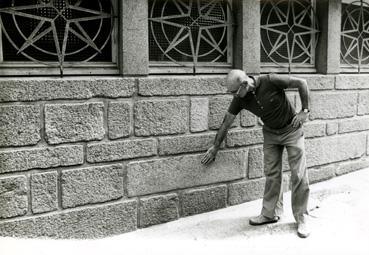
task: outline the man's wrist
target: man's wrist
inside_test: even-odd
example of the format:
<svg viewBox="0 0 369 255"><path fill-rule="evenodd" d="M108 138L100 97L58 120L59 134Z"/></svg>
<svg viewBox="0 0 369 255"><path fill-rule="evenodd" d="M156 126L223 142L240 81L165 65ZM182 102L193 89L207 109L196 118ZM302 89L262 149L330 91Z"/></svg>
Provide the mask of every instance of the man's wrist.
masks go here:
<svg viewBox="0 0 369 255"><path fill-rule="evenodd" d="M302 110L301 111L307 114L311 112L310 111L309 108L302 108Z"/></svg>

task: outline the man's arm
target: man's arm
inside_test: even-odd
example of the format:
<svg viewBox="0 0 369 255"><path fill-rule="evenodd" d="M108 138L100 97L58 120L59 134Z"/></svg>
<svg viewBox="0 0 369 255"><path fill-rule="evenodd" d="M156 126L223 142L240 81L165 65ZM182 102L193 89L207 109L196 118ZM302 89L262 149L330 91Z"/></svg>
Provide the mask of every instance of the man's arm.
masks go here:
<svg viewBox="0 0 369 255"><path fill-rule="evenodd" d="M301 102L302 106L302 109L309 109L309 91L307 83L305 79L300 78L291 76L279 75L274 74L270 76L270 77L275 85L282 89L293 88L297 88L299 92ZM309 112L300 111L293 119L291 123L292 123L293 127L296 127L303 124L306 120L307 120Z"/></svg>
<svg viewBox="0 0 369 255"><path fill-rule="evenodd" d="M307 83L305 79L298 78L294 77L291 77L290 80L288 87L291 88L296 88L298 89L302 107L302 109L309 109L309 91ZM293 127L296 127L304 123L308 118L308 112L305 112L301 110L294 118L292 122Z"/></svg>
<svg viewBox="0 0 369 255"><path fill-rule="evenodd" d="M294 77L291 77L290 80L289 87L292 88L297 88L299 92L301 102L303 110L304 109L309 109L309 91L307 83L305 79L298 78Z"/></svg>
<svg viewBox="0 0 369 255"><path fill-rule="evenodd" d="M309 91L307 83L308 82L304 79L296 77L283 75L274 74L270 74L270 78L275 85L281 89L293 88L297 88L298 89L303 109L309 109Z"/></svg>
<svg viewBox="0 0 369 255"><path fill-rule="evenodd" d="M214 141L214 147L218 149L223 141L236 116L228 112L225 115L222 123L221 126L218 131Z"/></svg>
<svg viewBox="0 0 369 255"><path fill-rule="evenodd" d="M210 149L206 152L201 161L202 164L207 164L215 160L216 155L219 149L221 144L226 136L228 131L232 124L236 116L228 112L227 112L219 129L216 135L213 146L209 148Z"/></svg>

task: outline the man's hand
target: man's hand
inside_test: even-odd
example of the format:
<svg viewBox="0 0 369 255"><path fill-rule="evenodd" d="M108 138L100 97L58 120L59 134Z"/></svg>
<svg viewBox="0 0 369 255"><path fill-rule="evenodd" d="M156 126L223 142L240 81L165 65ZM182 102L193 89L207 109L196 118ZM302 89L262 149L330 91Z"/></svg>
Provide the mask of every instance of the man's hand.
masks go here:
<svg viewBox="0 0 369 255"><path fill-rule="evenodd" d="M295 128L302 125L307 121L308 117L308 113L303 112L305 111L301 111L297 114L296 114L291 123L294 128Z"/></svg>
<svg viewBox="0 0 369 255"><path fill-rule="evenodd" d="M228 112L227 112L219 129L217 133L214 141L214 145L208 149L208 150L204 155L201 161L202 164L208 164L214 161L217 153L222 142L226 136L227 132L230 127L236 116Z"/></svg>
<svg viewBox="0 0 369 255"><path fill-rule="evenodd" d="M217 151L218 153L218 148L214 147L216 146L211 146L208 150L204 155L201 161L202 164L206 165L214 161L216 157Z"/></svg>

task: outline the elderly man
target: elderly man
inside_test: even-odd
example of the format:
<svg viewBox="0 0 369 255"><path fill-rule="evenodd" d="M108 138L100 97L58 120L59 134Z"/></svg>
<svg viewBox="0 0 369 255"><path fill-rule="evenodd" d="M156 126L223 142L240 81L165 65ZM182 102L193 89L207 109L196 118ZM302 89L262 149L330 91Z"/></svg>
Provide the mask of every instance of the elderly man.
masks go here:
<svg viewBox="0 0 369 255"><path fill-rule="evenodd" d="M261 119L263 123L263 130L264 142L263 146L264 156L264 171L266 179L262 210L260 215L252 218L248 221L252 225L260 225L278 222L283 211L282 168L282 154L285 147L287 151L291 174L292 191L291 195L293 215L297 223L297 232L298 236L303 238L308 237L310 233L306 222L307 206L309 195L309 185L306 164L304 141L303 124L307 121L309 113L309 93L307 82L303 79L289 76L285 76L273 74L263 75L258 77L248 76L243 70L231 70L227 77L227 90L235 95L224 118L223 122L217 133L214 144L206 153L203 157L201 163L208 164L215 160L219 148L237 114L243 109L250 111ZM302 109L297 114L283 90L288 88L297 88L301 99Z"/></svg>

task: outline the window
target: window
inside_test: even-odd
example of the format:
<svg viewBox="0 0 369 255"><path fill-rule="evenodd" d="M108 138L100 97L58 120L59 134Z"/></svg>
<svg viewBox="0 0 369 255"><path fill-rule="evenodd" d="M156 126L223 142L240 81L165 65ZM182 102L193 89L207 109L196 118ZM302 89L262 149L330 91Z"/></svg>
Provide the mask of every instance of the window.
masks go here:
<svg viewBox="0 0 369 255"><path fill-rule="evenodd" d="M318 38L319 29L314 10L314 0L262 0L261 4L261 64L263 73L272 71L281 72L301 72L305 71L310 72L315 72L315 50Z"/></svg>
<svg viewBox="0 0 369 255"><path fill-rule="evenodd" d="M341 69L345 72L369 72L369 28L368 24L369 16L369 3L366 1L344 1L342 5L341 41Z"/></svg>
<svg viewBox="0 0 369 255"><path fill-rule="evenodd" d="M221 72L232 66L232 28L233 20L229 1L219 0L149 0L149 49L150 73L168 73L172 72L179 73L194 73Z"/></svg>
<svg viewBox="0 0 369 255"><path fill-rule="evenodd" d="M116 16L114 12L116 5L115 1L105 0L1 0L0 5L0 75L8 75L31 74L37 75L44 74L88 74L117 73L116 44Z"/></svg>

